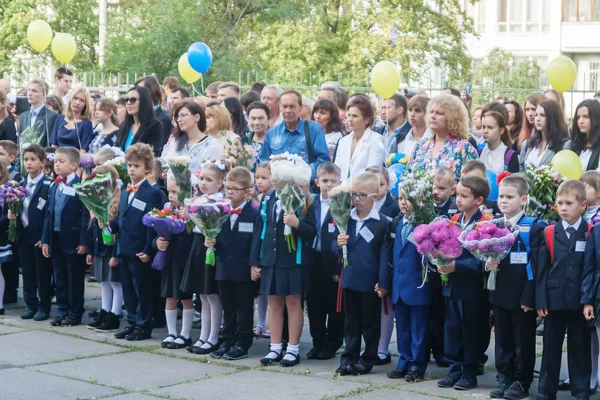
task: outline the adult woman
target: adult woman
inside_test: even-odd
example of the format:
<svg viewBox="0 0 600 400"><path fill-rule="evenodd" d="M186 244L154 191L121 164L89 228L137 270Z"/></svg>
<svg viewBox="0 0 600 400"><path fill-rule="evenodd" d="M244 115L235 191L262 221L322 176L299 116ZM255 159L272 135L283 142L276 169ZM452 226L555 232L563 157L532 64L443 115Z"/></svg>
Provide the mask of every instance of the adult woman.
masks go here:
<svg viewBox="0 0 600 400"><path fill-rule="evenodd" d="M583 171L596 170L599 164L600 148L600 103L592 99L582 101L577 107L573 118L572 129L572 141L571 148L580 158L582 165Z"/></svg>
<svg viewBox="0 0 600 400"><path fill-rule="evenodd" d="M426 118L429 122L429 127L434 137L416 144L409 163L413 171L421 170L431 172L440 167L447 167L454 170L456 181L460 180L462 166L469 160L478 158L477 150L469 143L469 120L467 111L461 99L452 95L443 94L432 98L429 103Z"/></svg>
<svg viewBox="0 0 600 400"><path fill-rule="evenodd" d="M470 132L471 134L478 144L483 142L482 123L482 117L483 107L477 107L473 112L471 117L472 123Z"/></svg>
<svg viewBox="0 0 600 400"><path fill-rule="evenodd" d="M75 147L83 152L87 152L93 136L93 128L91 120L92 114L90 95L88 90L84 87L80 87L73 92L67 105L65 115L58 115L56 122L50 136L49 142L52 147Z"/></svg>
<svg viewBox="0 0 600 400"><path fill-rule="evenodd" d="M248 130L246 121L241 104L239 100L235 98L228 97L223 100L223 103L229 112L231 120L232 131L237 134L240 138L244 138Z"/></svg>
<svg viewBox="0 0 600 400"><path fill-rule="evenodd" d="M525 116L520 134L517 142L517 146L516 150L520 153L522 149L522 145L524 141L528 139L531 135L535 127L535 117L538 104L547 99L542 93L538 92L534 92L526 99L524 112Z"/></svg>
<svg viewBox="0 0 600 400"><path fill-rule="evenodd" d="M117 106L115 101L109 98L100 98L95 105L95 118L101 128L96 135L90 144L89 151L93 154L105 145L116 146L119 127L119 121L117 118Z"/></svg>
<svg viewBox="0 0 600 400"><path fill-rule="evenodd" d="M149 90L144 87L136 86L129 90L124 100L126 105L127 115L120 127L117 140L118 146L125 150L131 145L139 142L149 144L153 149L155 156L159 156L162 150L163 144L163 128L160 121L155 118L152 101Z"/></svg>
<svg viewBox="0 0 600 400"><path fill-rule="evenodd" d="M411 155L417 143L424 139L428 139L432 136L431 132L427 129L425 118L427 107L430 100L427 96L422 95L418 95L412 97L408 102L407 107L408 111L407 116L409 122L412 127L403 140L399 143L397 151L407 155Z"/></svg>
<svg viewBox="0 0 600 400"><path fill-rule="evenodd" d="M312 113L312 120L316 121L323 129L330 157L332 160L334 157L335 150L339 141L342 137L342 133L340 132L341 126L341 122L339 116L339 110L336 104L330 100L326 99L321 99L314 103Z"/></svg>
<svg viewBox="0 0 600 400"><path fill-rule="evenodd" d="M523 122L524 116L523 110L519 103L515 100L511 100L505 103L508 114L508 120L507 127L509 130L511 140L513 144L513 149L517 151L518 142L518 138L521 132L523 126Z"/></svg>
<svg viewBox="0 0 600 400"><path fill-rule="evenodd" d="M246 110L248 115L248 120L251 132L248 136L248 143L254 148L253 161L252 165L255 167L266 136L267 131L269 127L268 123L270 115L268 106L260 101L257 101L250 103Z"/></svg>
<svg viewBox="0 0 600 400"><path fill-rule="evenodd" d="M558 151L570 148L570 142L563 113L558 102L554 100L544 100L538 104L536 111L535 124L535 128L530 138L523 142L521 151L520 164L520 171L524 171L527 165L532 164L537 167L550 164L553 157Z"/></svg>
<svg viewBox="0 0 600 400"><path fill-rule="evenodd" d="M117 108L117 118L120 122L125 120L127 115L127 111L124 97L120 97L116 102Z"/></svg>
<svg viewBox="0 0 600 400"><path fill-rule="evenodd" d="M173 108L173 115L176 122L171 139L165 146L162 153L162 158L184 155L190 157L190 171L197 171L201 169L202 162L206 160L221 160L221 147L219 143L216 139L205 134L206 126L206 117L204 111L197 103L192 100L184 100Z"/></svg>
<svg viewBox="0 0 600 400"><path fill-rule="evenodd" d="M10 109L10 105L8 100L4 92L0 91L0 140L10 140L16 143L17 139L16 130L15 120L13 115Z"/></svg>
<svg viewBox="0 0 600 400"><path fill-rule="evenodd" d="M365 95L354 95L349 100L346 108L345 121L351 133L339 140L334 162L341 168L341 176L343 183L351 182L354 177L359 175L365 171L367 167L383 165L386 156L386 152L382 136L369 128L374 123L374 111L370 101Z"/></svg>
<svg viewBox="0 0 600 400"><path fill-rule="evenodd" d="M211 102L207 104L205 111L206 117L206 134L216 139L220 143L222 155L221 158L226 159L230 158L237 148L241 148L241 137L231 131L231 120L229 110L217 102Z"/></svg>

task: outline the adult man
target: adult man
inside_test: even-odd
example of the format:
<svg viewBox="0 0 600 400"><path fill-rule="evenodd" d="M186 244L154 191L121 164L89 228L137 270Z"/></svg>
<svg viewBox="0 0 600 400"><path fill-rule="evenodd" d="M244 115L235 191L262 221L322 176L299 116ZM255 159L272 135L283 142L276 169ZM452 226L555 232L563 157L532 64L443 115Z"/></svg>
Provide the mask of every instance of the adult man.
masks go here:
<svg viewBox="0 0 600 400"><path fill-rule="evenodd" d="M388 154L397 152L398 144L402 142L406 137L411 128L411 126L406 119L407 107L407 102L405 97L399 94L395 94L389 99L385 100L382 108L386 109L387 123L383 130L383 134L386 145L386 150Z"/></svg>
<svg viewBox="0 0 600 400"><path fill-rule="evenodd" d="M321 85L321 89L317 97L318 100L323 99L327 99L334 102L338 106L339 110L339 116L341 121L344 121L345 115L345 110L346 104L348 100L348 94L341 86L338 82L326 82Z"/></svg>
<svg viewBox="0 0 600 400"><path fill-rule="evenodd" d="M190 93L188 89L184 87L175 87L171 92L171 106L173 107L180 103L185 99L190 98Z"/></svg>
<svg viewBox="0 0 600 400"><path fill-rule="evenodd" d="M73 72L65 67L61 67L56 70L54 78L54 89L52 94L56 95L62 99L65 106L68 104L69 97L68 95L73 83ZM46 91L46 96L48 93Z"/></svg>
<svg viewBox="0 0 600 400"><path fill-rule="evenodd" d="M305 96L302 96L302 106L300 114L300 118L305 119L303 120L308 120L312 119L312 110L314 105L314 101L310 99Z"/></svg>
<svg viewBox="0 0 600 400"><path fill-rule="evenodd" d="M218 101L218 86L223 82L219 81L215 81L210 84L206 87L205 93L208 98L212 101Z"/></svg>
<svg viewBox="0 0 600 400"><path fill-rule="evenodd" d="M43 147L48 146L48 139L53 129L58 114L55 112L46 108L45 103L45 99L49 89L48 84L40 79L34 79L28 84L27 99L31 106L31 109L22 113L20 117L19 136L19 142L21 145L21 140L31 140L26 138L21 139L21 135L26 129L30 128L34 129L38 136L38 143Z"/></svg>
<svg viewBox="0 0 600 400"><path fill-rule="evenodd" d="M239 100L240 94L240 86L233 82L224 82L218 85L218 101L221 102L226 98L234 98Z"/></svg>
<svg viewBox="0 0 600 400"><path fill-rule="evenodd" d="M303 120L299 116L302 105L302 95L296 91L287 91L282 94L280 100L280 105L282 112L283 122L269 129L259 156L260 162L269 161L271 155L277 155L286 152L299 155L311 166L313 178L316 176L316 169L322 163L330 160L329 154L324 133L319 124L314 121ZM308 135L309 143L305 139Z"/></svg>
<svg viewBox="0 0 600 400"><path fill-rule="evenodd" d="M280 112L280 98L283 92L279 86L275 85L266 85L263 89L261 93L261 102L266 104L269 109L269 127L272 127L283 122L283 118Z"/></svg>

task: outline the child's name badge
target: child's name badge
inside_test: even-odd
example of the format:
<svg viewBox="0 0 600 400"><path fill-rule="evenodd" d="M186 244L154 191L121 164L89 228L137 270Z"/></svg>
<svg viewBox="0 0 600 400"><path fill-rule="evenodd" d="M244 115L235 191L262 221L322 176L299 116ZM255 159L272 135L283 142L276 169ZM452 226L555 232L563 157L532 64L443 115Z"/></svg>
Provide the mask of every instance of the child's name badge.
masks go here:
<svg viewBox="0 0 600 400"><path fill-rule="evenodd" d="M527 264L528 262L527 256L527 252L511 252L510 255L510 263L513 264Z"/></svg>
<svg viewBox="0 0 600 400"><path fill-rule="evenodd" d="M253 233L254 228L253 223L244 222L240 222L238 225L238 231L242 233Z"/></svg>
<svg viewBox="0 0 600 400"><path fill-rule="evenodd" d="M141 211L145 211L146 205L146 203L137 199L133 199L132 206L137 209Z"/></svg>
<svg viewBox="0 0 600 400"><path fill-rule="evenodd" d="M334 233L336 228L335 229L335 225L333 223L329 223L328 226L328 233Z"/></svg>
<svg viewBox="0 0 600 400"><path fill-rule="evenodd" d="M45 185L50 185L51 183L51 181L47 180L49 181L44 180L43 183Z"/></svg>
<svg viewBox="0 0 600 400"><path fill-rule="evenodd" d="M46 200L42 198L39 198L38 205L37 203L37 208L38 210L42 210L46 204Z"/></svg>
<svg viewBox="0 0 600 400"><path fill-rule="evenodd" d="M457 213L458 211L458 209L449 209L448 212L448 214L452 215Z"/></svg>
<svg viewBox="0 0 600 400"><path fill-rule="evenodd" d="M527 233L530 232L530 226L528 225L519 225L519 231L523 233Z"/></svg>
<svg viewBox="0 0 600 400"><path fill-rule="evenodd" d="M76 194L76 192L74 188L73 187L65 186L64 186L63 190L63 194L67 195L68 196L75 196Z"/></svg>
<svg viewBox="0 0 600 400"><path fill-rule="evenodd" d="M586 247L586 241L576 241L575 251L578 252L584 252Z"/></svg>
<svg viewBox="0 0 600 400"><path fill-rule="evenodd" d="M374 237L374 236L370 230L367 228L365 227L361 229L359 233L367 242L368 243L370 243Z"/></svg>
<svg viewBox="0 0 600 400"><path fill-rule="evenodd" d="M407 241L415 245L416 245L416 242L414 240L414 232L411 232L407 238Z"/></svg>

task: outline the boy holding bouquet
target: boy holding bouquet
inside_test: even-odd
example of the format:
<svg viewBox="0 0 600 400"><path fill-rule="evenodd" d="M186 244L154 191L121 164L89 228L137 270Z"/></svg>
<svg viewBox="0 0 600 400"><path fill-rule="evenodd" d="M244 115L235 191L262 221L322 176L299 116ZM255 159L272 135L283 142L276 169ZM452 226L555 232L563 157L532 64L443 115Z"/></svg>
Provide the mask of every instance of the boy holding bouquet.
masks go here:
<svg viewBox="0 0 600 400"><path fill-rule="evenodd" d="M505 219L513 226L519 226L519 234L508 256L500 262L488 261L485 268L488 272L498 269L497 276L496 289L489 292L494 312L495 330L495 361L499 379L498 386L490 392L490 398L502 398L512 400L522 399L529 396L529 388L533 379L533 373L535 361L535 333L537 312L535 314L535 281L531 266L536 265L538 252L543 235L544 226L534 218L525 216L523 209L528 200L529 185L523 177L518 175L510 175L500 182L498 202Z"/></svg>
<svg viewBox="0 0 600 400"><path fill-rule="evenodd" d="M449 275L449 280L447 285L443 287L443 293L446 298L444 342L444 356L450 363L448 376L438 382L438 386L444 388L454 388L458 390L469 390L477 387L477 375L479 363L479 346L478 327L480 314L479 309L480 292L483 285L483 277L481 263L467 251L463 250L462 255L446 267L438 267L438 273ZM491 191L487 181L480 177L466 177L461 180L457 187L456 203L460 213L451 219L464 229L468 226L482 219L483 215L479 209Z"/></svg>

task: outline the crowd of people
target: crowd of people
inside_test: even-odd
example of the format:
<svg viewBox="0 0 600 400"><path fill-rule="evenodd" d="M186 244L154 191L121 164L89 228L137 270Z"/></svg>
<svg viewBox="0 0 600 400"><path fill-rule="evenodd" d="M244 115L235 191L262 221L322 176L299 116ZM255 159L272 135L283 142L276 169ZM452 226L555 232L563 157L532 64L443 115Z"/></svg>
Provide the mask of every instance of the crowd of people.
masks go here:
<svg viewBox="0 0 600 400"><path fill-rule="evenodd" d="M305 357L318 360L333 359L345 343L337 374L360 375L391 362L390 341L395 322L399 362L386 376L411 382L423 380L430 357L450 370L438 386L465 391L474 388L486 362L491 330L495 331L495 360L499 385L489 393L492 398L519 399L527 397L534 377L536 326L543 320L544 345L537 398L554 399L559 388L570 387L574 397L586 400L598 385L598 332L594 326L600 258L595 242L600 230L592 228L600 208L600 102L591 98L578 105L568 125L562 95L553 90L531 94L523 104L504 97L475 108L466 93L449 87L431 98L423 93L408 97L398 94L375 103L367 94L350 94L336 82L324 83L315 99L259 81L243 94L234 82L212 82L204 95L195 97L172 76L160 82L153 76L142 77L118 100L73 86L73 72L63 68L56 71L53 93L42 79L32 79L26 93L28 106L22 110L7 81L0 81L0 183L22 181L29 191L19 214L3 206L0 221L0 301L15 302L21 268L26 309L20 318L40 321L51 319L52 297L57 296L52 326L72 326L82 324L86 264L102 288L102 306L89 328L131 341L150 339L153 328L167 326L168 333L160 346L231 360L246 358L254 337L270 338L270 350L259 362L292 366L300 363L300 341L306 304L313 346ZM392 197L385 161L392 152L408 156L407 169L432 174L437 215L449 217L464 229L494 213L522 229L509 257L498 263L480 263L467 251L438 273L451 276L445 285L437 273L422 283L422 260L412 239L411 204L405 196ZM178 183L163 159L189 156L191 173L198 178L194 193L228 198L232 210L216 240L206 239L198 229L163 239L142 223L142 217L153 209L179 208ZM558 221L540 221L524 214L530 185L522 173L527 166L544 167L562 149L572 149L580 158L584 175L561 185L557 193ZM312 168L310 194L296 213L285 213L271 177L271 159L285 154L297 154ZM79 161L88 153L94 156L95 174L110 173L115 193L106 227L88 212L72 187L87 176ZM347 233L342 235L331 217L328 194L338 185L351 185L352 208ZM511 173L500 182L498 200L491 202L487 171ZM558 382L565 330L568 334L569 382ZM289 252L283 230L287 225L301 240L298 252ZM169 252L167 267L160 272L149 267L158 250ZM130 183L121 187L114 161L123 155ZM483 289L486 275L498 270L496 291ZM5 228L15 219L18 223L18 240L9 242ZM101 232L108 227L115 238L115 245L104 245ZM216 248L216 267L205 264L207 248ZM200 322L200 336L194 343L191 330L195 319ZM339 256L346 245L348 265L343 267ZM123 302L127 321L121 324ZM243 165L238 155L251 157Z"/></svg>

